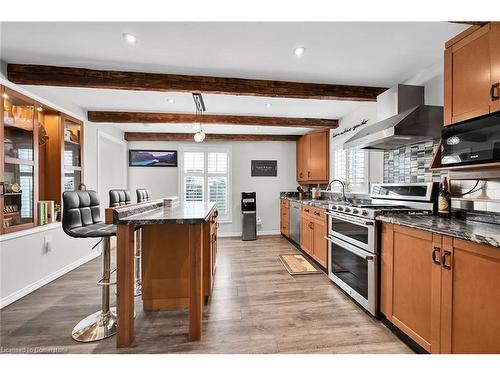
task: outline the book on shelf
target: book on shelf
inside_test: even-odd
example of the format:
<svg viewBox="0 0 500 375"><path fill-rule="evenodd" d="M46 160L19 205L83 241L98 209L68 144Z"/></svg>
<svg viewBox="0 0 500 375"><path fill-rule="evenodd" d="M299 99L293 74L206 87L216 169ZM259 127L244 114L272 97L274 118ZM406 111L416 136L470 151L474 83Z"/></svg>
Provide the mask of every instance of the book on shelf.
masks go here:
<svg viewBox="0 0 500 375"><path fill-rule="evenodd" d="M44 225L55 222L55 218L54 201L39 201L38 204L38 219L39 225Z"/></svg>

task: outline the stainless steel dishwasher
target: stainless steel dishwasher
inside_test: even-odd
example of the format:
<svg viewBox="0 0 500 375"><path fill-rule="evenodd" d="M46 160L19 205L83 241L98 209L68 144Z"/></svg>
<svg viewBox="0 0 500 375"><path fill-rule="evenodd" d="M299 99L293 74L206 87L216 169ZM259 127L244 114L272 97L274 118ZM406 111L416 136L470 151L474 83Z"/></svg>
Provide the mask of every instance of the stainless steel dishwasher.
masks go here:
<svg viewBox="0 0 500 375"><path fill-rule="evenodd" d="M290 201L290 220L289 227L290 239L296 243L300 245L301 220L301 206L299 202L294 201Z"/></svg>

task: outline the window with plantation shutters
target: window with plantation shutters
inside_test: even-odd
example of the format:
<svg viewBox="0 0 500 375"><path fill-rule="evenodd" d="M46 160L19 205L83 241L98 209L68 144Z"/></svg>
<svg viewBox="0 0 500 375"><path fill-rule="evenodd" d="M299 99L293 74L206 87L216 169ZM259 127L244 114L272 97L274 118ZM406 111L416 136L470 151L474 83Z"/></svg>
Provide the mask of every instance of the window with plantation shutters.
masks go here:
<svg viewBox="0 0 500 375"><path fill-rule="evenodd" d="M180 146L179 151L181 164L179 180L181 184L180 189L182 198L185 202L196 201L208 201L216 204L219 214L219 221L224 222L231 221L230 167L231 147L196 146Z"/></svg>
<svg viewBox="0 0 500 375"><path fill-rule="evenodd" d="M339 148L333 152L333 178L347 183L351 190L356 191L364 192L368 190L368 182L367 171L368 155L366 151L362 150L345 150Z"/></svg>

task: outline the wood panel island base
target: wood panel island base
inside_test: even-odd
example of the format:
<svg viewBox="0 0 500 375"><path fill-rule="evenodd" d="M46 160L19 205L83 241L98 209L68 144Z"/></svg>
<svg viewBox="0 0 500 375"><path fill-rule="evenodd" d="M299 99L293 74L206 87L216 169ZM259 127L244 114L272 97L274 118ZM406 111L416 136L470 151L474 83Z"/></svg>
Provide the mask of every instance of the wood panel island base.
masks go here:
<svg viewBox="0 0 500 375"><path fill-rule="evenodd" d="M117 226L117 315L118 321L116 347L130 346L134 339L134 232L139 225L142 232L142 290L143 308L146 311L189 307L189 340L193 341L201 339L202 325L203 299L211 295L216 251L216 222L217 212L214 203L198 202L182 203L173 208L164 208L162 200L148 203L126 206L112 210L113 221Z"/></svg>

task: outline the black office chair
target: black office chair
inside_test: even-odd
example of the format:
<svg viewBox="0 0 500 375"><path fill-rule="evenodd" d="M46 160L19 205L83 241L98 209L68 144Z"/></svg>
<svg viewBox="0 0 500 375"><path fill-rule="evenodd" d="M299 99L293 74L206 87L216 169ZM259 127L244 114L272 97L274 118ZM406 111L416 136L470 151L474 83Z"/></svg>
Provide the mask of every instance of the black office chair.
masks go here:
<svg viewBox="0 0 500 375"><path fill-rule="evenodd" d="M149 190L144 188L138 188L140 189L136 189L137 201L137 203L143 203L151 200Z"/></svg>
<svg viewBox="0 0 500 375"><path fill-rule="evenodd" d="M129 191L128 190L120 189L113 189L109 191L109 207L112 208L131 204L131 196Z"/></svg>
<svg viewBox="0 0 500 375"><path fill-rule="evenodd" d="M136 232L135 251L134 257L135 259L134 272L134 296L140 296L142 293L141 270L141 245L140 226L135 228ZM118 207L126 205L131 204L131 196L129 191L124 189L113 189L109 191L109 207L111 208Z"/></svg>
<svg viewBox="0 0 500 375"><path fill-rule="evenodd" d="M72 332L72 336L76 341L85 342L91 342L110 337L116 333L116 316L114 312L110 310L109 304L110 270L110 238L116 235L116 226L111 224L105 224L101 219L99 198L96 192L91 190L85 191L69 191L63 192L63 210L62 227L65 233L74 238L102 238L103 244L102 256L103 268L103 274L101 279L97 284L102 286L102 309L94 314L88 316L79 322L74 328Z"/></svg>

